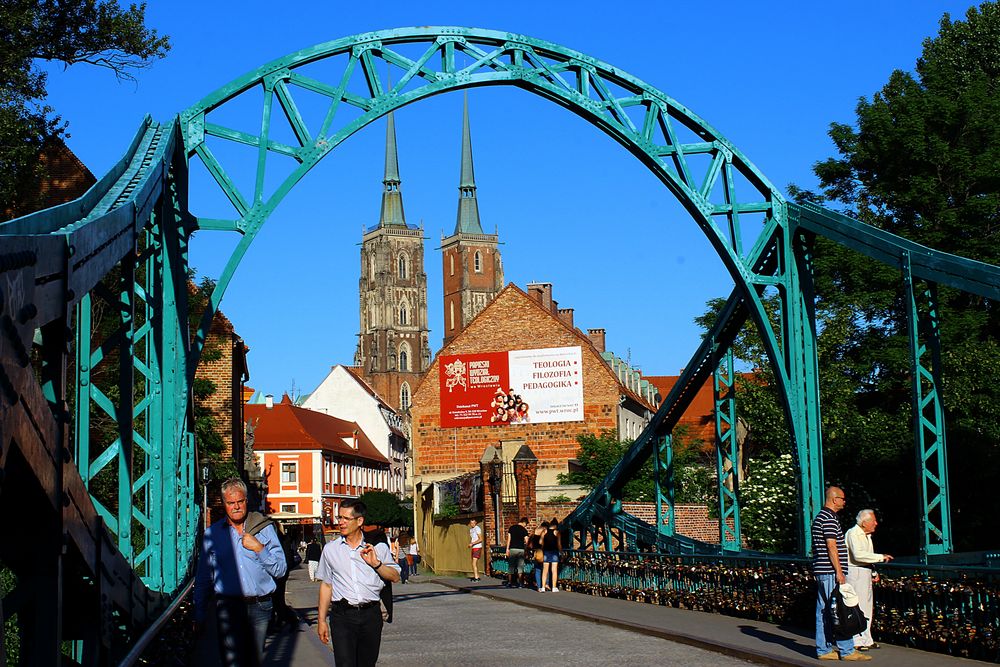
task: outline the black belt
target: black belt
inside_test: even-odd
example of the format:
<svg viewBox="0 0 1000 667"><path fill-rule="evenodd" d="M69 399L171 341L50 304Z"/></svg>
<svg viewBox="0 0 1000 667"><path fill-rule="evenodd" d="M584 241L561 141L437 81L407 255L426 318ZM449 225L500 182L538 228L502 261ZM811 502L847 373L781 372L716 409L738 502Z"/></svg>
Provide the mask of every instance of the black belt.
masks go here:
<svg viewBox="0 0 1000 667"><path fill-rule="evenodd" d="M360 609L365 609L370 608L379 604L379 601L374 601L364 602L356 604L352 603L345 599L342 599L334 601L334 605L341 608Z"/></svg>
<svg viewBox="0 0 1000 667"><path fill-rule="evenodd" d="M224 600L235 601L239 600L248 604L271 601L272 597L270 593L262 596L240 596L220 595L219 598Z"/></svg>

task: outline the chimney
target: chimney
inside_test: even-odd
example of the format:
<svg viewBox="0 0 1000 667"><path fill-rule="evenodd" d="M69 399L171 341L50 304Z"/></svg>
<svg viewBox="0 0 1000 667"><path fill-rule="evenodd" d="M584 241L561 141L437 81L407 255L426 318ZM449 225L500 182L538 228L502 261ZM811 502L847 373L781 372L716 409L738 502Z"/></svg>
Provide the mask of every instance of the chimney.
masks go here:
<svg viewBox="0 0 1000 667"><path fill-rule="evenodd" d="M528 294L545 309L552 312L552 283L530 283L528 286Z"/></svg>
<svg viewBox="0 0 1000 667"><path fill-rule="evenodd" d="M558 316L560 320L570 328L574 328L574 308L562 308L558 310Z"/></svg>
<svg viewBox="0 0 1000 667"><path fill-rule="evenodd" d="M266 409L272 409L274 404L273 398L273 394L267 394L265 397L265 403Z"/></svg>
<svg viewBox="0 0 1000 667"><path fill-rule="evenodd" d="M606 344L605 340L606 332L604 328L595 328L586 330L588 337L599 353L604 353Z"/></svg>

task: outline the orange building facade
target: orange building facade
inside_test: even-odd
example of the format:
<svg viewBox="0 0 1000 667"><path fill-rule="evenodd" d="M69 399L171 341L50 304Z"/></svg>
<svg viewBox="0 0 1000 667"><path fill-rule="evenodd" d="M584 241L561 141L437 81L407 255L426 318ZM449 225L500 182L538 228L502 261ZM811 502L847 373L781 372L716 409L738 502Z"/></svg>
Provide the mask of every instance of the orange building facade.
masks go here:
<svg viewBox="0 0 1000 667"><path fill-rule="evenodd" d="M390 482L389 461L375 447L357 423L343 420L293 405L286 395L279 404L249 404L244 408L254 453L263 473L267 489L266 513L284 525L310 526L312 532L332 529L335 517L343 501L356 498L368 491L387 491Z"/></svg>

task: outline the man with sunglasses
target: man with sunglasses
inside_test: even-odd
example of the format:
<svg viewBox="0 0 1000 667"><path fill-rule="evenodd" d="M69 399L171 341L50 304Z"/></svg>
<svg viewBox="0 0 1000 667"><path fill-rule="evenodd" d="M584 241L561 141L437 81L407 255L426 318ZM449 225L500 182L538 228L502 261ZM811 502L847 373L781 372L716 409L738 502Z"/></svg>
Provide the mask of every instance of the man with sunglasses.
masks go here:
<svg viewBox="0 0 1000 667"><path fill-rule="evenodd" d="M341 537L328 543L323 550L316 576L320 580L317 629L320 640L326 643L332 639L336 667L366 667L375 665L378 659L383 623L380 606L380 593L385 581L396 582L400 581L400 569L393 559L388 544L367 544L362 529L365 520L366 506L362 501L346 501L340 507L337 518Z"/></svg>

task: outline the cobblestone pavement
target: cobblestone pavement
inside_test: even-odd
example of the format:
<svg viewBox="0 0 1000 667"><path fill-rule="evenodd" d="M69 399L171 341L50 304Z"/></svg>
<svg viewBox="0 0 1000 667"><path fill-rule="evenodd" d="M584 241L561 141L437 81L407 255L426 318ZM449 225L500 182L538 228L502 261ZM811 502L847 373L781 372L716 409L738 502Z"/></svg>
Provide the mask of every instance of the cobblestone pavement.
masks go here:
<svg viewBox="0 0 1000 667"><path fill-rule="evenodd" d="M395 584L394 622L385 626L379 664L442 665L511 666L526 665L605 665L626 662L631 665L684 665L693 667L749 663L705 650L625 630L451 589L417 577L406 585ZM317 584L310 582L304 571L297 568L289 579L287 600L304 621L298 630L286 630L272 637L269 644L266 665L312 666L333 663L331 651L320 643L315 631Z"/></svg>

